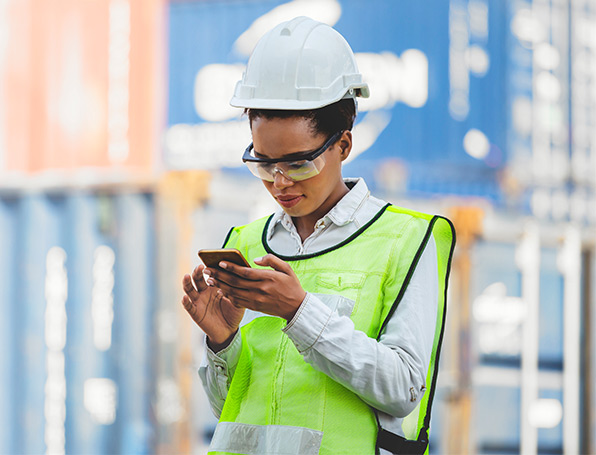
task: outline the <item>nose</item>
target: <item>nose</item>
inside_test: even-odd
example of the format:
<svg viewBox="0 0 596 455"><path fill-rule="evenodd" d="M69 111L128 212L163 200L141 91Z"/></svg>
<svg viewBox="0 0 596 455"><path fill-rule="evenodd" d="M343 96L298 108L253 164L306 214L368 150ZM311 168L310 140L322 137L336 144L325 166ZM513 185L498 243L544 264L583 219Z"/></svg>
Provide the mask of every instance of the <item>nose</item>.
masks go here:
<svg viewBox="0 0 596 455"><path fill-rule="evenodd" d="M276 169L275 172L274 181L273 183L275 188L280 189L286 188L293 185L294 184L293 180L290 179L283 174L280 170Z"/></svg>

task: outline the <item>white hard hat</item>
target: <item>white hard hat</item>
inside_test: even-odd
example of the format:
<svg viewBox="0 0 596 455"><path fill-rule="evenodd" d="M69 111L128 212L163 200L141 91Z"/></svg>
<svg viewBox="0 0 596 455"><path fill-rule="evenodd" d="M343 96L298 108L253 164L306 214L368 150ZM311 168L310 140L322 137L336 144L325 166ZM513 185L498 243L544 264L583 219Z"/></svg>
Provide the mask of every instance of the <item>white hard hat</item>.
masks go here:
<svg viewBox="0 0 596 455"><path fill-rule="evenodd" d="M369 97L369 89L358 70L354 55L347 41L335 30L326 24L304 17L297 17L287 22L281 23L267 33L260 39L252 53L242 78L237 84L230 104L235 107L259 109L299 110L316 109L333 103L343 98Z"/></svg>

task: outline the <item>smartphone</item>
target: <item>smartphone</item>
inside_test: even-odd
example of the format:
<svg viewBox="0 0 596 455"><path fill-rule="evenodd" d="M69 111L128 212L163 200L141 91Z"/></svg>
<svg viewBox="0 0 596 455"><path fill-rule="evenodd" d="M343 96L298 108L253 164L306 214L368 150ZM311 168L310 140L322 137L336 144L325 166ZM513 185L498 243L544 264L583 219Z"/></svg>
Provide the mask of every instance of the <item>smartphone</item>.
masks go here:
<svg viewBox="0 0 596 455"><path fill-rule="evenodd" d="M208 267L214 268L218 266L219 262L223 261L246 267L250 267L250 265L239 250L231 248L227 248L225 249L203 249L199 250L198 255L203 263Z"/></svg>

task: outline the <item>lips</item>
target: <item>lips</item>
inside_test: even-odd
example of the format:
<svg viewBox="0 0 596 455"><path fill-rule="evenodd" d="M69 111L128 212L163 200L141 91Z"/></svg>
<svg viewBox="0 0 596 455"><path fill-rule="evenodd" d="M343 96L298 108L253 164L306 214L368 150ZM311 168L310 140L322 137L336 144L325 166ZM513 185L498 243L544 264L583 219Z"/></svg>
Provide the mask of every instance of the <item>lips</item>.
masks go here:
<svg viewBox="0 0 596 455"><path fill-rule="evenodd" d="M277 201L285 208L290 208L294 206L303 199L303 195L297 194L299 195L282 195L276 196Z"/></svg>

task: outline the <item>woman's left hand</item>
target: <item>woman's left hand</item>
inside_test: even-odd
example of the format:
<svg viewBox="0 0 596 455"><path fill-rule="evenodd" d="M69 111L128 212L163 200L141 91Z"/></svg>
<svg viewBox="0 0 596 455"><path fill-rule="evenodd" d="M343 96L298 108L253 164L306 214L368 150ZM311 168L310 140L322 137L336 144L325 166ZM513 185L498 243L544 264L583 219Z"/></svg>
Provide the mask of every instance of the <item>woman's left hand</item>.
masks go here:
<svg viewBox="0 0 596 455"><path fill-rule="evenodd" d="M288 321L292 319L306 295L296 275L289 264L271 254L253 261L260 266L267 266L273 269L260 269L244 267L227 262L221 262L219 266L224 269L210 268L205 270L212 280L208 279L208 284L220 288L223 294L238 306L268 314L281 317Z"/></svg>

